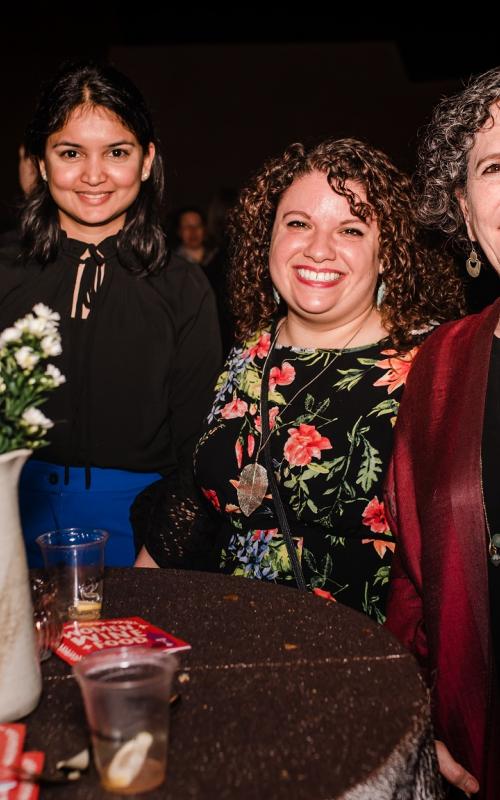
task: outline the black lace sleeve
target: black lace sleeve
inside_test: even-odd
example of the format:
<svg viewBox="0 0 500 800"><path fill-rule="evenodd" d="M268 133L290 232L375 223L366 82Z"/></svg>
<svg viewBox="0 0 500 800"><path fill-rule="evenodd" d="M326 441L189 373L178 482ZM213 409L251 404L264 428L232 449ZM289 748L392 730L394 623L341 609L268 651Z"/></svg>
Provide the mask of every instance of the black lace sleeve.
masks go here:
<svg viewBox="0 0 500 800"><path fill-rule="evenodd" d="M153 559L160 567L214 571L217 567L215 553L218 523L217 517L203 497L197 494L194 488L187 491L176 476L169 476L152 484L137 496L130 510L130 518L134 533L136 553L144 546Z"/></svg>

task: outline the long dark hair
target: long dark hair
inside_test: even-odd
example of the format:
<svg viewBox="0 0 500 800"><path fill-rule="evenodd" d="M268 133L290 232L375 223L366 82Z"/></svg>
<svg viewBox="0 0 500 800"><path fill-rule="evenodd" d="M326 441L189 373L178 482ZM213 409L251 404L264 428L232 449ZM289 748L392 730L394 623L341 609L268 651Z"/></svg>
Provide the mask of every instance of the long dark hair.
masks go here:
<svg viewBox="0 0 500 800"><path fill-rule="evenodd" d="M45 157L47 137L63 128L74 109L84 105L105 108L118 117L124 126L134 134L145 152L151 142L157 147L149 178L141 184L138 196L127 212L125 224L118 237L118 258L123 267L136 274L145 275L155 272L165 263L166 249L165 237L160 224L160 209L163 196L164 182L163 162L149 111L140 91L127 77L112 67L89 61L73 61L63 65L53 79L44 86L32 119L26 130L25 139L26 152L37 162ZM34 258L44 265L55 260L60 244L61 231L59 226L57 208L46 183L39 175L36 185L25 201L21 214L22 255L25 260Z"/></svg>

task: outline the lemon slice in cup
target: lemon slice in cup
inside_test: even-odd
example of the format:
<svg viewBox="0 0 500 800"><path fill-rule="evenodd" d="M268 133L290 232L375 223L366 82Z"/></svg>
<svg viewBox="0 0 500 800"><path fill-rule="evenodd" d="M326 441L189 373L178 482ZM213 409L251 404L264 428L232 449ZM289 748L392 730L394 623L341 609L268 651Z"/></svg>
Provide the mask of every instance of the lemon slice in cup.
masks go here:
<svg viewBox="0 0 500 800"><path fill-rule="evenodd" d="M132 783L139 773L142 768L147 756L148 751L153 741L153 736L148 731L141 731L132 739L128 741L116 752L107 769L107 781L110 787L117 788L126 788Z"/></svg>

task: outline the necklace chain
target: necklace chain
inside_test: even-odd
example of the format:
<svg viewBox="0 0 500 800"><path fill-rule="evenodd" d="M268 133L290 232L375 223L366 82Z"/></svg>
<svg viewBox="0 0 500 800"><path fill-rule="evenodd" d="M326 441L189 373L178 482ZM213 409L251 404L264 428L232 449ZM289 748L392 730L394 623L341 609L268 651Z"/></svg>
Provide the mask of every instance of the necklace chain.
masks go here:
<svg viewBox="0 0 500 800"><path fill-rule="evenodd" d="M489 539L488 548L488 552L491 563L496 567L500 565L500 534L494 534L492 535L487 514L482 475L483 470L482 459L482 454L480 460L480 476L481 494L483 509L486 531Z"/></svg>
<svg viewBox="0 0 500 800"><path fill-rule="evenodd" d="M261 423L260 442L254 461L243 468L240 472L237 493L240 508L243 514L248 517L260 506L267 492L269 483L267 468L258 463L259 456L266 446L271 436L275 431L277 426L263 439L264 429L263 406L263 397L266 397L266 425L270 426L267 405L269 386L269 380L265 380L267 376L267 368L268 362L284 324L286 324L286 320L279 325L271 343L262 368L261 388L259 406ZM361 324L348 339L343 347L337 351L331 360L316 375L297 391L280 412L280 417L296 398L326 371L346 349L349 345L360 332L366 320L366 317Z"/></svg>
<svg viewBox="0 0 500 800"><path fill-rule="evenodd" d="M290 400L284 406L279 415L280 417L302 392L306 390L312 383L321 377L329 368L345 351L349 345L361 331L366 320L365 318L361 324L348 339L342 348L336 350L335 354L331 360L314 376L303 386L299 388ZM260 443L256 453L255 462L257 462L261 452L275 431L275 429L271 429L264 442L262 439L262 395L263 391L268 391L268 384L264 387L261 382L261 391L259 403L259 409L261 421L261 426ZM277 329L275 336L270 345L262 370L262 377L264 377L268 361L283 328L286 323L286 319Z"/></svg>

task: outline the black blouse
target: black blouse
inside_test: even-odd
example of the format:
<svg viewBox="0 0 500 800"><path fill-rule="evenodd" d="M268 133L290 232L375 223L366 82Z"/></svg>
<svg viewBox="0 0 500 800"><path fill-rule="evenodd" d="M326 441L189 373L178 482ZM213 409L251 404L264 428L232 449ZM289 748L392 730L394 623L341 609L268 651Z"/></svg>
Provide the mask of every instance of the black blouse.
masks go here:
<svg viewBox="0 0 500 800"><path fill-rule="evenodd" d="M107 238L96 247L64 236L57 260L44 267L34 261L24 266L16 261L17 249L10 246L0 250L0 331L31 310L36 303L42 302L61 315L62 355L51 360L66 377L67 382L52 392L42 411L57 424L49 433L50 445L37 452L37 458L64 465L89 466L168 474L179 464L191 470L192 454L202 420L211 402L214 381L220 364L220 338L213 294L201 269L173 255L158 274L146 277L135 276L122 267L118 261L115 236Z"/></svg>
<svg viewBox="0 0 500 800"><path fill-rule="evenodd" d="M485 505L491 536L500 532L500 500L498 462L498 454L500 450L500 339L494 336L491 354L483 431L482 453L483 467L483 485ZM500 566L494 566L488 558L490 609L493 653L498 680L500 678Z"/></svg>

